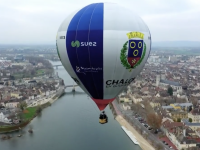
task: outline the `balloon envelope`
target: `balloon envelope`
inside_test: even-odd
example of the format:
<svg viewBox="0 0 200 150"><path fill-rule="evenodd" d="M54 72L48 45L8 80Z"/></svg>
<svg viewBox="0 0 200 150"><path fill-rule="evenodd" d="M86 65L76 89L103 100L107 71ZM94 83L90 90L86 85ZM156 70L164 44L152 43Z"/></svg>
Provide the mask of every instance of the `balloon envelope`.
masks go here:
<svg viewBox="0 0 200 150"><path fill-rule="evenodd" d="M63 65L69 74L76 82L97 104L100 110L104 109L108 103L115 99L118 94L130 84L141 71L144 66L150 52L151 42L151 38L149 30L145 23L133 12L115 3L95 3L84 7L68 16L61 25L57 34L57 46L58 54Z"/></svg>

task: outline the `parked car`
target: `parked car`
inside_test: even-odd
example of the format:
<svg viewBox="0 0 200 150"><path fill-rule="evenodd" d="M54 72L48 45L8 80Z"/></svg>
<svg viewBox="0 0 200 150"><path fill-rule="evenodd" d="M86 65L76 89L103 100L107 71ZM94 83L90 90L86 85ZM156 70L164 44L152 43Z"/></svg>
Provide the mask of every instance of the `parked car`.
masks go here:
<svg viewBox="0 0 200 150"><path fill-rule="evenodd" d="M146 123L146 121L144 119L143 121L139 121L142 123Z"/></svg>
<svg viewBox="0 0 200 150"><path fill-rule="evenodd" d="M148 130L152 130L154 128L149 127Z"/></svg>

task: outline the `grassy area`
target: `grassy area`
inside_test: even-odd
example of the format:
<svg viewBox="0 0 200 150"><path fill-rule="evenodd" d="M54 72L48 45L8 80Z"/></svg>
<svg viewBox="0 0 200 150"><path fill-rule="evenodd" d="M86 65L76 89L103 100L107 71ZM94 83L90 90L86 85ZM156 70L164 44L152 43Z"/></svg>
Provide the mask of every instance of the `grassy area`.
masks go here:
<svg viewBox="0 0 200 150"><path fill-rule="evenodd" d="M10 132L14 131L19 130L19 126L21 128L27 125L31 120L32 119L37 115L36 110L39 108L37 107L29 107L31 108L27 108L24 110L22 116L23 114L22 118L25 120L20 124L16 125L14 125L0 126L0 133ZM47 102L49 103L44 104L40 106L42 110L43 109L47 107L52 105L50 104L52 103Z"/></svg>
<svg viewBox="0 0 200 150"><path fill-rule="evenodd" d="M44 74L45 73L45 69L40 69L36 71L36 74Z"/></svg>
<svg viewBox="0 0 200 150"><path fill-rule="evenodd" d="M23 74L21 73L17 73L13 75L15 78L15 79L19 79L23 77Z"/></svg>
<svg viewBox="0 0 200 150"><path fill-rule="evenodd" d="M29 120L33 118L36 114L37 107L29 107L31 108L27 108L25 111L24 109L23 117L25 120Z"/></svg>
<svg viewBox="0 0 200 150"><path fill-rule="evenodd" d="M29 123L29 121L25 121L27 122L24 122L20 124L11 126L12 125L6 126L0 126L0 133L10 132L15 131L20 129L18 128L21 128L25 126Z"/></svg>
<svg viewBox="0 0 200 150"><path fill-rule="evenodd" d="M12 75L16 78L14 79L28 78L34 77L41 76L45 74L48 74L53 73L53 69L37 69L39 70L35 70L35 74L31 74L31 72L21 73L16 73Z"/></svg>

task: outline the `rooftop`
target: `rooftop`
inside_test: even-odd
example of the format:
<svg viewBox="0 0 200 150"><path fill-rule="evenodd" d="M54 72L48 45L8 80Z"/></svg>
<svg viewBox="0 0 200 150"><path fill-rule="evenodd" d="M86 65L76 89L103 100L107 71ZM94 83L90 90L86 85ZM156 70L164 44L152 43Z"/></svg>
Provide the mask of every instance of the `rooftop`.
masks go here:
<svg viewBox="0 0 200 150"><path fill-rule="evenodd" d="M200 109L198 108L194 108L196 109L193 109L190 113L194 115L200 115Z"/></svg>
<svg viewBox="0 0 200 150"><path fill-rule="evenodd" d="M160 82L163 83L175 86L181 86L180 83L168 80L165 80L161 79Z"/></svg>
<svg viewBox="0 0 200 150"><path fill-rule="evenodd" d="M163 109L172 109L174 107L170 106L162 106Z"/></svg>
<svg viewBox="0 0 200 150"><path fill-rule="evenodd" d="M191 103L174 103L175 106L187 106L185 107L193 106L193 104Z"/></svg>
<svg viewBox="0 0 200 150"><path fill-rule="evenodd" d="M188 119L182 119L182 122L187 126L200 126L200 123L193 123L188 121Z"/></svg>

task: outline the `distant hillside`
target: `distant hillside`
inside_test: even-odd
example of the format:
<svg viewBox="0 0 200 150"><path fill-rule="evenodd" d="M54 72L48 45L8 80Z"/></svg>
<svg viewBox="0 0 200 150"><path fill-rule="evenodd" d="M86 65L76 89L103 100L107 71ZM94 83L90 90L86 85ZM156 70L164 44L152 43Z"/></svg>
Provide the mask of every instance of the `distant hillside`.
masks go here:
<svg viewBox="0 0 200 150"><path fill-rule="evenodd" d="M152 47L200 47L200 41L169 41L155 42L152 41Z"/></svg>

